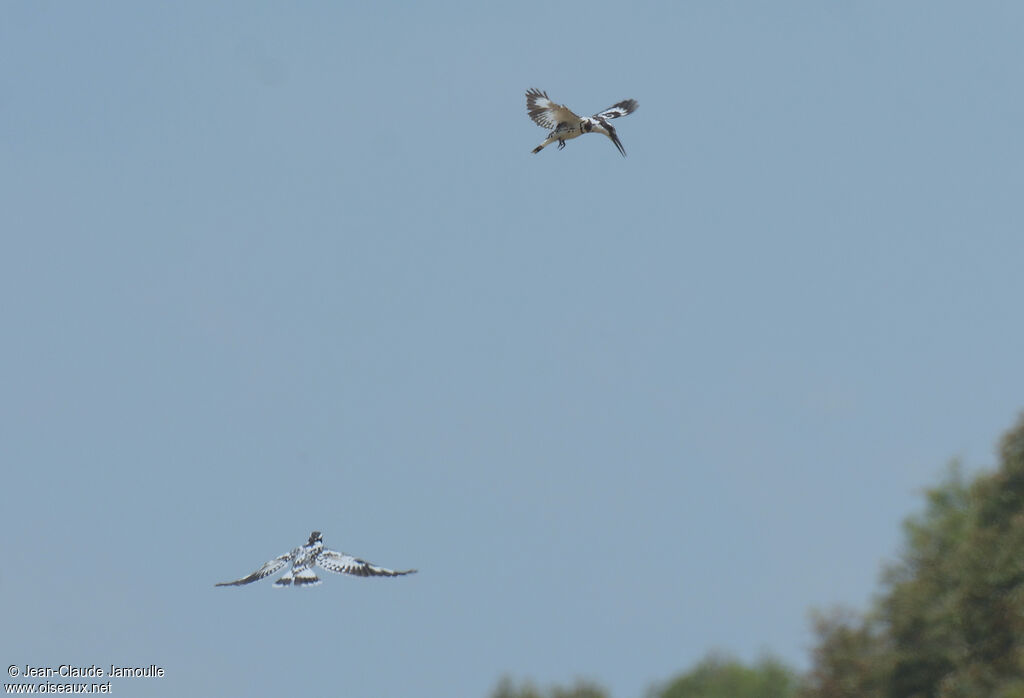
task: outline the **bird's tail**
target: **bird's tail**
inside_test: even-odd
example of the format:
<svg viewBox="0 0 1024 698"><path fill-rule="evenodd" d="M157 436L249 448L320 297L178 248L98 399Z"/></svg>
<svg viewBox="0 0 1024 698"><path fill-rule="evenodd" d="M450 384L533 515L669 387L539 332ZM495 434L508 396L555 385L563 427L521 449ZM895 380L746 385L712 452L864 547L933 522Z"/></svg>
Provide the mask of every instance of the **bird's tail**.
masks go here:
<svg viewBox="0 0 1024 698"><path fill-rule="evenodd" d="M312 568L308 568L295 573L293 584L297 587L302 586L313 586L321 583L321 581Z"/></svg>
<svg viewBox="0 0 1024 698"><path fill-rule="evenodd" d="M537 153L545 147L550 144L560 139L555 135L553 131L545 140L532 151L533 155ZM564 143L560 142L560 149L564 147Z"/></svg>
<svg viewBox="0 0 1024 698"><path fill-rule="evenodd" d="M290 570L273 584L276 587L284 587L292 585L296 587L313 586L320 584L322 582L312 569L308 568L298 571Z"/></svg>

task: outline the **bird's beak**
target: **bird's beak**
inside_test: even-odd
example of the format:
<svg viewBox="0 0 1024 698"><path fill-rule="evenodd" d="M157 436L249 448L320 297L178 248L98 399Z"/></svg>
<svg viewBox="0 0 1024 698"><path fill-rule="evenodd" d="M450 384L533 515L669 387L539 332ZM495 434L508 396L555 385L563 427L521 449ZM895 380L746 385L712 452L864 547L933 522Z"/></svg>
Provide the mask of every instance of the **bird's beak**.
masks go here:
<svg viewBox="0 0 1024 698"><path fill-rule="evenodd" d="M607 127L609 137L613 142L624 158L626 153L621 143L618 138L615 130L610 126Z"/></svg>

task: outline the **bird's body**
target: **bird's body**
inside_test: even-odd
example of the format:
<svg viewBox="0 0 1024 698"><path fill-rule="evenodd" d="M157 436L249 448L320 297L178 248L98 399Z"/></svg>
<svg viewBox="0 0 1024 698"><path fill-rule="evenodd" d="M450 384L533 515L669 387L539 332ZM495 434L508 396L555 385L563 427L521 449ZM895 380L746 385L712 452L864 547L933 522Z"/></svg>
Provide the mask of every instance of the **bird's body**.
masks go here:
<svg viewBox="0 0 1024 698"><path fill-rule="evenodd" d="M377 566L347 554L324 549L321 532L313 531L306 544L265 563L262 567L245 577L231 582L218 583L214 586L239 586L263 579L276 573L290 563L292 567L274 583L274 587L295 586L312 586L322 583L314 569L315 565L332 572L360 576L400 576L415 573L415 569L397 571Z"/></svg>
<svg viewBox="0 0 1024 698"><path fill-rule="evenodd" d="M536 153L549 144L558 141L560 150L565 147L565 141L575 138L586 133L597 133L607 136L614 144L622 155L626 154L614 128L608 121L629 114L637 109L638 103L631 99L622 101L603 111L590 117L580 117L565 106L553 102L544 91L532 88L526 92L527 108L530 118L541 127L550 129L548 137L531 152Z"/></svg>

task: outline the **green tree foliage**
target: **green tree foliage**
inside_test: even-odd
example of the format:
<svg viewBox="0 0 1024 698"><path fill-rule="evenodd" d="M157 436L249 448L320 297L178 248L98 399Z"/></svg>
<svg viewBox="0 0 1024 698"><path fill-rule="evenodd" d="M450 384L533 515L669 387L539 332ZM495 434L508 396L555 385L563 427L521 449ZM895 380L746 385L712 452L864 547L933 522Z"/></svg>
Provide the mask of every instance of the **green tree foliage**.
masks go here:
<svg viewBox="0 0 1024 698"><path fill-rule="evenodd" d="M780 662L772 658L764 658L752 667L726 656L710 655L689 671L664 685L653 689L649 694L649 698L791 698L797 695L798 679L795 673Z"/></svg>
<svg viewBox="0 0 1024 698"><path fill-rule="evenodd" d="M553 687L546 691L541 691L530 682L524 682L517 686L510 678L506 677L501 679L497 687L491 694L491 698L608 698L608 694L596 684L584 681L578 681L570 688Z"/></svg>
<svg viewBox="0 0 1024 698"><path fill-rule="evenodd" d="M869 619L859 619L851 612L835 611L829 614L814 613L813 624L818 641L813 653L813 669L805 679L805 684L800 696L806 698L821 696L831 698L883 698L890 665L885 638Z"/></svg>
<svg viewBox="0 0 1024 698"><path fill-rule="evenodd" d="M793 698L797 697L798 677L796 673L774 658L764 658L751 667L731 658L715 654L706 658L689 671L663 685L653 687L648 693L648 698ZM591 682L579 681L570 688L553 687L543 692L530 682L517 683L505 676L491 694L491 698L610 698L604 689Z"/></svg>
<svg viewBox="0 0 1024 698"><path fill-rule="evenodd" d="M1024 698L1024 417L1001 441L999 468L967 483L955 463L943 483L928 491L925 511L905 523L905 545L900 561L884 572L883 591L872 614L865 618L819 617L816 621L818 643L805 697L866 696L870 698L963 698L977 696Z"/></svg>

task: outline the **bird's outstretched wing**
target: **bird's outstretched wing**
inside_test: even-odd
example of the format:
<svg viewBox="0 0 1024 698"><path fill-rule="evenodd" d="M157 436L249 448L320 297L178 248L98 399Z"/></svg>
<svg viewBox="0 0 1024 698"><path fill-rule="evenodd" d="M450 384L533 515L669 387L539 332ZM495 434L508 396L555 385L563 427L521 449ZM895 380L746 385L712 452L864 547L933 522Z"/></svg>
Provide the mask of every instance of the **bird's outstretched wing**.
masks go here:
<svg viewBox="0 0 1024 698"><path fill-rule="evenodd" d="M620 102L595 115L594 118L612 119L628 115L635 111L638 107L637 100L629 99Z"/></svg>
<svg viewBox="0 0 1024 698"><path fill-rule="evenodd" d="M215 586L236 586L248 584L274 574L287 565L292 559L292 553L287 553L265 563L260 569L243 578L230 582L217 583Z"/></svg>
<svg viewBox="0 0 1024 698"><path fill-rule="evenodd" d="M347 554L324 549L317 559L317 564L322 568L331 572L365 577L374 576L400 576L414 573L418 571L414 569L397 571L377 566Z"/></svg>
<svg viewBox="0 0 1024 698"><path fill-rule="evenodd" d="M540 126L553 131L561 123L566 122L579 121L580 117L563 105L557 104L550 100L545 92L532 88L526 92L527 106L528 113L531 119Z"/></svg>

